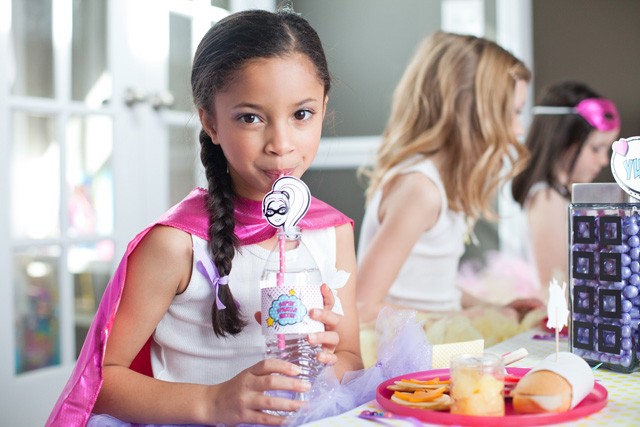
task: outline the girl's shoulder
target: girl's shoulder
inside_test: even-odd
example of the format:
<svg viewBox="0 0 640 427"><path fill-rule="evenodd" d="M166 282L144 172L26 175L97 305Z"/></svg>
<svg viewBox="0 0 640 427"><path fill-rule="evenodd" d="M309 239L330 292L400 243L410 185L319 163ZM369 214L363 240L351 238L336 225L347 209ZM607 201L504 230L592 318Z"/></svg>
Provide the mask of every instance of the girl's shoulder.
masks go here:
<svg viewBox="0 0 640 427"><path fill-rule="evenodd" d="M170 226L159 224L152 227L140 243L136 249L151 252L152 256L170 261L181 261L185 259L190 259L192 252L192 241L191 234L186 231Z"/></svg>
<svg viewBox="0 0 640 427"><path fill-rule="evenodd" d="M422 194L423 196L436 197L440 200L444 193L444 186L438 170L433 160L420 155L414 155L389 170L382 183L383 192L387 194L398 189L399 187L404 188L416 195Z"/></svg>
<svg viewBox="0 0 640 427"><path fill-rule="evenodd" d="M437 167L432 159L419 155L414 155L396 165L389 170L382 182L388 182L401 175L415 173L419 173L426 176L438 186L438 188L442 187L442 181Z"/></svg>
<svg viewBox="0 0 640 427"><path fill-rule="evenodd" d="M443 194L443 189L433 177L413 169L397 175L386 184L383 191L378 211L381 221L402 223L408 221L414 224L421 231L430 229L442 215L440 214L446 206L446 199Z"/></svg>
<svg viewBox="0 0 640 427"><path fill-rule="evenodd" d="M538 208L545 209L551 206L557 206L566 207L569 203L567 199L551 186L546 183L539 182L533 185L528 193L526 207L530 209Z"/></svg>
<svg viewBox="0 0 640 427"><path fill-rule="evenodd" d="M565 216L570 202L551 187L546 187L538 190L528 198L525 207L530 218L537 218L536 221L540 222L549 220L553 222L556 218Z"/></svg>
<svg viewBox="0 0 640 427"><path fill-rule="evenodd" d="M144 277L152 279L139 281L140 286L150 285L159 289L165 286L174 293L180 293L185 289L191 276L193 253L192 235L187 232L170 226L159 225L153 226L132 251L129 261L129 266L139 273L131 277ZM130 270L127 274L128 278Z"/></svg>

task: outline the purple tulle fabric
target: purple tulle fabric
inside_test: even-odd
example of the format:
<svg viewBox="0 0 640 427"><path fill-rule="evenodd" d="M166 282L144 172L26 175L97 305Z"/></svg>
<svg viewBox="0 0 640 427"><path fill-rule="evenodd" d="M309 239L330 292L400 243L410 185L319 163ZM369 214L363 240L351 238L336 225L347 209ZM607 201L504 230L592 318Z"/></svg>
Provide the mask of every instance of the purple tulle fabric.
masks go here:
<svg viewBox="0 0 640 427"><path fill-rule="evenodd" d="M286 426L295 426L344 413L376 398L376 387L385 380L409 373L428 370L432 368L432 348L428 341L422 325L417 319L415 311L405 310L399 311L386 307L381 310L376 323L378 359L376 365L364 370L349 372L345 374L341 383L339 383L331 367L325 369L316 380L310 392L310 402L299 411L287 419Z"/></svg>
<svg viewBox="0 0 640 427"><path fill-rule="evenodd" d="M86 426L87 427L211 427L211 426L188 424L141 424L125 422L109 415L102 414L100 415L92 414ZM267 427L260 425L254 425L242 424L234 427ZM226 427L219 423L216 427Z"/></svg>
<svg viewBox="0 0 640 427"><path fill-rule="evenodd" d="M177 425L155 424L134 424L122 421L118 419L111 416L102 414L98 415L92 414L86 426L87 427L155 427L178 427ZM204 427L190 424L189 424L187 425L180 425L180 427Z"/></svg>

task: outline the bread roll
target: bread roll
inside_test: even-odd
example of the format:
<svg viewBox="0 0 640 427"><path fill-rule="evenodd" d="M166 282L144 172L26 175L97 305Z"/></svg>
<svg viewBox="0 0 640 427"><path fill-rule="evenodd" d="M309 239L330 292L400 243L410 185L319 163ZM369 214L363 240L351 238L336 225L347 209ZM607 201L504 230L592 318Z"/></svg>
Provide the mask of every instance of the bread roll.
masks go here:
<svg viewBox="0 0 640 427"><path fill-rule="evenodd" d="M513 399L513 408L517 413L526 414L546 412L562 412L570 409L571 401L571 386L565 378L552 371L541 370L526 375L520 380L511 394Z"/></svg>
<svg viewBox="0 0 640 427"><path fill-rule="evenodd" d="M514 412L521 413L561 412L571 410L584 399L591 391L594 385L594 377L591 368L581 357L569 352L561 352L550 355L539 364L522 377L512 392Z"/></svg>

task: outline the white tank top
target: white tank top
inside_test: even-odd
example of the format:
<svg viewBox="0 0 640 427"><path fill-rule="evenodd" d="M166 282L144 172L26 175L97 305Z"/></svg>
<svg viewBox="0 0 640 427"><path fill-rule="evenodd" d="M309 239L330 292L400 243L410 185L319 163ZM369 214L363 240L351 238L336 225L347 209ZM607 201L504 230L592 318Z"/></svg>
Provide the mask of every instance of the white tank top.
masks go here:
<svg viewBox="0 0 640 427"><path fill-rule="evenodd" d="M461 306L461 293L456 284L459 261L464 251L464 239L467 229L463 214L449 210L445 190L438 171L431 160L414 157L393 168L387 173L380 188L373 196L365 214L362 224L358 249L358 258L361 259L380 226L378 214L382 193L381 189L388 180L397 175L415 172L421 173L434 182L440 193L441 199L441 211L435 225L421 235L400 270L388 293L387 302L426 311L440 311L459 310Z"/></svg>
<svg viewBox="0 0 640 427"><path fill-rule="evenodd" d="M214 296L211 284L195 267L198 260L194 257L190 283L183 293L175 296L168 310L158 324L154 333L151 348L151 358L154 377L165 381L205 384L216 384L228 380L240 372L264 358L265 342L260 325L254 320L254 313L260 310L260 290L259 279L270 251L255 244L242 247L236 252L228 284L249 324L237 336L218 337L214 334L211 323L211 312ZM336 235L334 227L320 230L303 230L303 241L315 258L325 283L335 272ZM206 248L206 241L192 234L193 244Z"/></svg>

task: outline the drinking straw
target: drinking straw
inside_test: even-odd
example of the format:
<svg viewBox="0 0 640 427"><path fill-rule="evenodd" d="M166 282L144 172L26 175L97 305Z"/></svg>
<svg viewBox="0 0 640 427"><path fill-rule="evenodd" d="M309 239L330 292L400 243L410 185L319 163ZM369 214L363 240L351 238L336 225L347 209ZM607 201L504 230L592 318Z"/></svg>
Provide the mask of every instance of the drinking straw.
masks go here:
<svg viewBox="0 0 640 427"><path fill-rule="evenodd" d="M278 235L279 255L279 271L277 274L277 286L284 286L284 275L286 270L285 251L286 253L285 243L285 239L284 226L283 228L283 232ZM284 350L285 346L285 334L277 334L278 350Z"/></svg>

